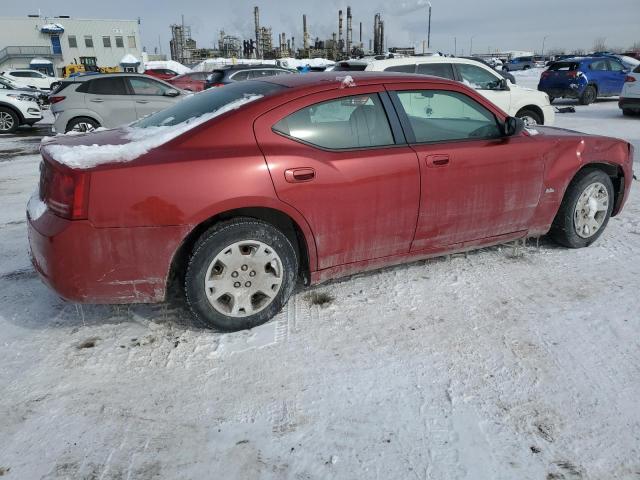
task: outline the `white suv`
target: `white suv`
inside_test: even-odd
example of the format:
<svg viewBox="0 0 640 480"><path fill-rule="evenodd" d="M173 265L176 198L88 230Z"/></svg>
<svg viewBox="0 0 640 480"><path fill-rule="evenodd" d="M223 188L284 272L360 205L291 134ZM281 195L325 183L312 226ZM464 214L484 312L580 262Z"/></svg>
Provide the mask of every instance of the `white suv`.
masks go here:
<svg viewBox="0 0 640 480"><path fill-rule="evenodd" d="M509 82L488 66L474 60L452 57L406 57L397 59L377 60L370 63L366 66L365 71L385 71L424 74L460 81L473 88L511 116L519 117L528 125L553 125L555 118L554 110L549 101L549 97L545 93L535 90L518 86Z"/></svg>
<svg viewBox="0 0 640 480"><path fill-rule="evenodd" d="M36 122L42 119L42 112L35 97L16 90L0 90L0 134L5 133L12 133L21 125L32 125Z"/></svg>
<svg viewBox="0 0 640 480"><path fill-rule="evenodd" d="M36 70L22 69L13 69L0 73L0 74L8 78L18 85L22 85L33 88L45 90L50 90L53 83L59 82L61 78L46 75Z"/></svg>
<svg viewBox="0 0 640 480"><path fill-rule="evenodd" d="M633 70L633 72L628 72L619 100L619 107L621 108L624 115L629 116L636 114L640 114L640 65Z"/></svg>

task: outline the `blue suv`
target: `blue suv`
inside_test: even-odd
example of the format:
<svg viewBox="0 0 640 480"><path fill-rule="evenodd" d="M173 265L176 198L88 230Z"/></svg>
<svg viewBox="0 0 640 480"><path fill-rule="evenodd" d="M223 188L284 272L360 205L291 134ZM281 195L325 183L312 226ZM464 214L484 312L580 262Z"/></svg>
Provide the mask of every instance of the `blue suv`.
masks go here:
<svg viewBox="0 0 640 480"><path fill-rule="evenodd" d="M618 58L602 56L584 57L569 58L553 63L542 74L537 89L546 93L552 102L554 98L566 97L578 99L580 104L587 105L593 102L599 97L618 96L621 92L628 70Z"/></svg>

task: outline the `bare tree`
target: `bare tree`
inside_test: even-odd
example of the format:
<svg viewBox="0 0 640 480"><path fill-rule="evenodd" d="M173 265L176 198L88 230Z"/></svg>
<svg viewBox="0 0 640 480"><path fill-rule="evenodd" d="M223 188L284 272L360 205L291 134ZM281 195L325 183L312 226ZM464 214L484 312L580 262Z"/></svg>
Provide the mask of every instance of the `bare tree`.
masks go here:
<svg viewBox="0 0 640 480"><path fill-rule="evenodd" d="M563 55L567 52L566 51L564 48L560 48L557 47L553 48L548 51L548 55L551 56Z"/></svg>
<svg viewBox="0 0 640 480"><path fill-rule="evenodd" d="M585 50L583 49L576 49L572 50L571 54L576 55L583 55L585 54Z"/></svg>
<svg viewBox="0 0 640 480"><path fill-rule="evenodd" d="M597 52L600 51L606 51L607 49L605 41L607 39L603 37L600 37L595 39L593 46L593 51Z"/></svg>
<svg viewBox="0 0 640 480"><path fill-rule="evenodd" d="M631 47L630 50L633 51L640 51L640 41L636 41Z"/></svg>

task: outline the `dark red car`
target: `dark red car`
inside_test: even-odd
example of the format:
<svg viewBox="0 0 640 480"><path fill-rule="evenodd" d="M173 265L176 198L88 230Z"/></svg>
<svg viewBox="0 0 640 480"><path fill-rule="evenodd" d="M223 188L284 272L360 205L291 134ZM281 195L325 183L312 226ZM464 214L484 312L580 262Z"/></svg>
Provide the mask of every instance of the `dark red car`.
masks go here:
<svg viewBox="0 0 640 480"><path fill-rule="evenodd" d="M168 80L178 75L178 73L172 70L164 68L156 68L152 69L148 69L144 71L144 74L163 80Z"/></svg>
<svg viewBox="0 0 640 480"><path fill-rule="evenodd" d="M369 269L546 234L569 247L584 247L597 240L611 216L620 213L631 186L633 148L625 141L546 127L529 130L462 83L422 76L365 72L342 78L333 73L280 76L235 83L198 94L125 128L75 136L59 136L44 145L39 196L33 197L27 210L32 261L45 282L62 296L75 302L114 303L163 301L174 288L182 290L194 315L208 325L230 330L253 327L273 317L287 301L297 281L307 285Z"/></svg>
<svg viewBox="0 0 640 480"><path fill-rule="evenodd" d="M191 72L186 74L178 75L167 80L167 83L169 83L177 88L188 91L197 92L204 90L205 85L205 81L207 77L208 73L204 72Z"/></svg>

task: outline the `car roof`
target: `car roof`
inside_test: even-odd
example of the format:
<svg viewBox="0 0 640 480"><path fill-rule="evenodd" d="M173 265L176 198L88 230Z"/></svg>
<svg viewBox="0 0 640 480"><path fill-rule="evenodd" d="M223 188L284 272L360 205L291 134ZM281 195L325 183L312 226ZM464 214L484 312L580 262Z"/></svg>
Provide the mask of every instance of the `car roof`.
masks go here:
<svg viewBox="0 0 640 480"><path fill-rule="evenodd" d="M269 68L281 70L286 70L274 64L237 64L235 65L224 65L214 68L213 71L231 70L250 69L262 69Z"/></svg>
<svg viewBox="0 0 640 480"><path fill-rule="evenodd" d="M68 77L63 81L83 82L101 78L126 77L134 77L149 78L149 76L144 74L134 73L129 73L120 72L116 73L98 73L90 75L81 75L73 77ZM153 80L158 80L157 78Z"/></svg>
<svg viewBox="0 0 640 480"><path fill-rule="evenodd" d="M378 72L358 71L354 72L342 71L333 71L329 72L313 72L297 75L287 75L268 77L259 80L261 81L276 84L291 88L302 88L326 86L330 88L342 86L349 76L356 85L373 85L387 83L412 83L419 82L423 83L427 82L432 83L454 85L459 85L459 83L448 79L424 75L393 72Z"/></svg>

